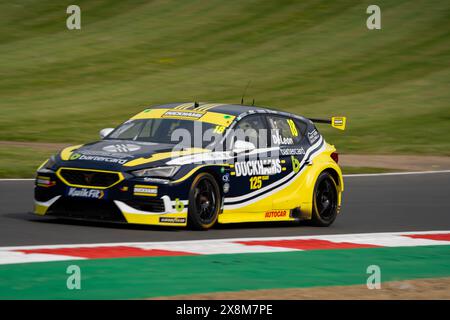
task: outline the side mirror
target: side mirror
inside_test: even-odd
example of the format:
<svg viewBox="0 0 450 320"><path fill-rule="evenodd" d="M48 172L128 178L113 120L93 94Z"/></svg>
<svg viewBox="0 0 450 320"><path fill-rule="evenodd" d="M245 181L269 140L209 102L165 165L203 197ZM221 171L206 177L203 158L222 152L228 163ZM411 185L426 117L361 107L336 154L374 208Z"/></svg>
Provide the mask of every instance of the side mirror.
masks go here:
<svg viewBox="0 0 450 320"><path fill-rule="evenodd" d="M101 130L100 130L99 134L101 139L103 139L111 133L114 129L115 128L105 128Z"/></svg>
<svg viewBox="0 0 450 320"><path fill-rule="evenodd" d="M241 140L239 140L235 142L232 152L236 154L247 152L250 152L256 149L255 145L253 143Z"/></svg>

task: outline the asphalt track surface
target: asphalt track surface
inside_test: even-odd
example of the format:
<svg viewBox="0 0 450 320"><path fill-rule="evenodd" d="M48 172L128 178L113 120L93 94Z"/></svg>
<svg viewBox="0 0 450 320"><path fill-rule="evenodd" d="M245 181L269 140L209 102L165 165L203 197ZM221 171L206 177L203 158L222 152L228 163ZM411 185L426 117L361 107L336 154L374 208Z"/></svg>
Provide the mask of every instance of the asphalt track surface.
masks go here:
<svg viewBox="0 0 450 320"><path fill-rule="evenodd" d="M353 176L345 177L345 189L341 214L332 226L327 228L313 227L306 224L268 223L237 224L220 226L208 231L194 231L182 229L120 224L113 224L73 221L34 216L30 214L33 206L33 181L28 180L20 181L0 180L0 246L64 244L167 241L230 238L309 235L412 231L450 230L450 172L425 174Z"/></svg>

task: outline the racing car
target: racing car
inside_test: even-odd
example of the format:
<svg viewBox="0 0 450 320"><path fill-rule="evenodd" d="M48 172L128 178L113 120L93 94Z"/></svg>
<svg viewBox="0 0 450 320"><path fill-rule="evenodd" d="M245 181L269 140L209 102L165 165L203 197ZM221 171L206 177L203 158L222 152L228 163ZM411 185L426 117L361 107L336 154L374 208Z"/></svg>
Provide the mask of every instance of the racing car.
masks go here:
<svg viewBox="0 0 450 320"><path fill-rule="evenodd" d="M339 214L344 183L335 146L326 143L315 124L326 123L337 129L345 130L346 117L333 117L329 119L313 119L264 107L230 104L189 102L168 104L149 107L115 128L101 129L99 141L68 147L46 160L36 171L34 214L64 218L152 225L184 227L200 230L210 229L215 224L309 220L316 226L329 226Z"/></svg>

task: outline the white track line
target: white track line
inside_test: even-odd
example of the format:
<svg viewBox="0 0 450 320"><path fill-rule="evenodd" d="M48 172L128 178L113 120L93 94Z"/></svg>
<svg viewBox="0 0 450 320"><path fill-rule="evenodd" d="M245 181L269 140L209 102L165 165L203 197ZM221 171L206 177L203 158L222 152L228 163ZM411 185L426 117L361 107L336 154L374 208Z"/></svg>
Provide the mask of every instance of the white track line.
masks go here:
<svg viewBox="0 0 450 320"><path fill-rule="evenodd" d="M144 242L115 242L111 243L67 244L39 245L12 246L0 247L0 251L7 250L36 249L72 248L76 248L81 247L85 248L94 247L100 247L104 246L108 247L115 246L135 246L148 244L157 245L167 245L179 243L191 244L221 242L250 241L258 241L263 240L267 241L280 240L309 239L313 239L327 237L325 238L334 237L339 238L343 236L356 238L368 236L408 235L413 234L434 234L449 233L450 230L434 230L432 231L416 231L394 232L368 233L342 234L332 234L310 235L285 236L271 237L225 238L207 239L187 240Z"/></svg>
<svg viewBox="0 0 450 320"><path fill-rule="evenodd" d="M433 171L423 171L403 172L399 172L381 173L377 173L357 174L345 174L342 176L347 177L362 177L381 176L401 175L408 175L427 174L447 173L450 173L450 170L437 170Z"/></svg>
<svg viewBox="0 0 450 320"><path fill-rule="evenodd" d="M344 174L343 177L365 177L382 176L403 175L407 175L428 174L449 173L450 173L450 170L436 170L432 171L423 171L401 172L379 173L356 174ZM12 178L8 179L0 179L0 182L4 182L3 181L7 182L12 181L10 182L19 181L33 181L36 179L26 178Z"/></svg>
<svg viewBox="0 0 450 320"><path fill-rule="evenodd" d="M248 238L182 241L100 244L78 245L15 247L0 248L0 265L41 262L95 259L95 257L83 254L85 251L102 253L99 257L107 258L108 252L114 247L121 253L120 257L132 257L132 254L127 255L127 250L134 249L147 251L150 257L153 250L162 250L168 252L183 252L188 255L197 254L201 255L222 254L247 254L258 253L295 252L301 251L340 248L344 250L354 247L412 247L441 245L450 247L450 240L445 237L435 239L424 237L408 237L408 234L425 235L440 233L449 235L450 231L375 233L330 235L318 235L290 237ZM299 243L322 243L314 247L309 245L304 247L292 245L292 241ZM73 250L63 251L68 248L76 248ZM280 246L279 240L284 240Z"/></svg>

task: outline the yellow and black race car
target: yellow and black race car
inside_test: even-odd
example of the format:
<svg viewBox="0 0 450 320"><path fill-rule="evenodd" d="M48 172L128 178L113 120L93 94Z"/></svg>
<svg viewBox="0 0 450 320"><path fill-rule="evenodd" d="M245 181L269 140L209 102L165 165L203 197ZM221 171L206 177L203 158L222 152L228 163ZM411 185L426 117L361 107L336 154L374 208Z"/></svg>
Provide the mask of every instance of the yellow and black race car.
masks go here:
<svg viewBox="0 0 450 320"><path fill-rule="evenodd" d="M139 224L188 227L196 229L207 229L218 223L260 222L312 220L317 226L329 226L339 213L344 185L335 147L325 142L313 122L326 122L339 129L345 130L346 117L334 117L330 120L310 119L288 113L255 106L203 103L164 104L148 108L114 129L104 129L100 131L101 141L66 148L43 163L38 169L35 184L35 214L77 219L98 220Z"/></svg>

